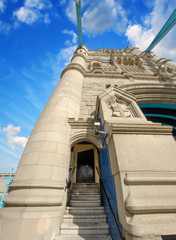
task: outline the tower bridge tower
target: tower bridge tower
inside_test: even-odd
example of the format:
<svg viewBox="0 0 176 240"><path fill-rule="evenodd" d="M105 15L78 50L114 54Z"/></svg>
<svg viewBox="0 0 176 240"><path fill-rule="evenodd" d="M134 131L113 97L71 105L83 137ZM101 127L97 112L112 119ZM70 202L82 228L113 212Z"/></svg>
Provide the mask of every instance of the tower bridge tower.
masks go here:
<svg viewBox="0 0 176 240"><path fill-rule="evenodd" d="M90 50L84 45L76 50L70 64L63 70L60 80L39 118L30 136L18 166L16 174L8 195L4 199L5 207L0 210L0 240L7 240L48 240L60 235L60 229L65 211L67 199L67 182L72 185L77 182L94 182L99 184L98 168L103 183L111 199L112 206L126 240L147 240L151 239L162 240L165 235L176 235L176 144L173 129L169 124L176 128L175 121L166 121L164 126L158 122L164 120L163 116L166 110L167 119L176 119L175 111L176 99L176 63L163 58L159 58L150 52L142 52L138 48L128 47L124 50L106 49ZM113 220L111 226L113 239L117 239L114 225ZM90 170L88 174L82 172L87 166ZM95 130L95 122L100 125L100 129ZM90 151L86 156L83 154ZM112 217L108 216L110 222Z"/></svg>

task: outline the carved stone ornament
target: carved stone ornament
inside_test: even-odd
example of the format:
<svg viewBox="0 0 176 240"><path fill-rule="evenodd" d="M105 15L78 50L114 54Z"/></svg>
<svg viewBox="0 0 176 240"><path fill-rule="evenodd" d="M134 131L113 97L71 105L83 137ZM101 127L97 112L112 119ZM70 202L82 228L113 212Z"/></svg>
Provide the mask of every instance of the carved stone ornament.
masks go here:
<svg viewBox="0 0 176 240"><path fill-rule="evenodd" d="M136 98L131 94L128 93L121 89L117 86L111 86L101 93L97 98L96 109L95 116L97 117L99 113L99 109L103 117L101 117L102 121L110 122L129 121L135 122L135 121L139 122L143 121L147 121L144 115L136 102Z"/></svg>
<svg viewBox="0 0 176 240"><path fill-rule="evenodd" d="M74 53L74 55L79 54L84 55L82 56L87 56L87 53L85 49L84 48L80 48L78 47Z"/></svg>
<svg viewBox="0 0 176 240"><path fill-rule="evenodd" d="M161 79L164 80L171 80L171 79L176 77L176 69L172 68L170 68L162 64L160 64L158 68L158 73Z"/></svg>
<svg viewBox="0 0 176 240"><path fill-rule="evenodd" d="M125 102L117 100L118 99L114 96L108 103L108 107L112 110L112 117L128 117L126 118L132 117L132 113L129 106L127 106L127 104Z"/></svg>

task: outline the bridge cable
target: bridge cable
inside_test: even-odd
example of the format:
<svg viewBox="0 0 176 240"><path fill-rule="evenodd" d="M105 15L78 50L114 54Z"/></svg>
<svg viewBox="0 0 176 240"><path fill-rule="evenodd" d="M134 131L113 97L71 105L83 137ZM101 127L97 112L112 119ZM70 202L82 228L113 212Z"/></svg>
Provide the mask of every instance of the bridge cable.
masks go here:
<svg viewBox="0 0 176 240"><path fill-rule="evenodd" d="M77 21L78 31L79 43L79 47L81 48L83 44L82 43L82 27L81 12L81 0L75 0L76 8Z"/></svg>
<svg viewBox="0 0 176 240"><path fill-rule="evenodd" d="M175 9L171 16L169 18L160 31L154 39L149 46L145 51L146 52L148 52L152 50L161 40L174 26L176 23L176 9Z"/></svg>

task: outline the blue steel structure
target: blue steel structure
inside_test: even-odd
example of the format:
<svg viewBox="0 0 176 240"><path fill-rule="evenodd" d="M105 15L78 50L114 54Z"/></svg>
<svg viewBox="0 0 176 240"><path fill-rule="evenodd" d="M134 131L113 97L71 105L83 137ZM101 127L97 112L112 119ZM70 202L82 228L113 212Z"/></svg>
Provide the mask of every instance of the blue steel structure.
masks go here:
<svg viewBox="0 0 176 240"><path fill-rule="evenodd" d="M13 180L15 178L11 177L11 176L13 172L13 169L12 169L9 177L8 178L2 177L1 180L5 180L6 184L6 186L4 192L2 196L0 196L0 208L3 208L5 204L4 204L3 200L6 195L8 188L9 185Z"/></svg>
<svg viewBox="0 0 176 240"><path fill-rule="evenodd" d="M166 104L140 104L139 106L143 112L147 119L153 122L157 122L162 124L163 125L168 125L173 127L173 136L175 139L176 141L176 105Z"/></svg>
<svg viewBox="0 0 176 240"><path fill-rule="evenodd" d="M114 176L112 175L110 161L109 155L108 146L105 139L105 134L103 133L99 134L101 135L102 147L100 151L100 160L99 158L100 164L99 162L101 178L107 194L117 222L119 226L119 229L121 233L121 236L123 236L122 227L119 222L118 212L117 207L117 201L115 189ZM105 196L104 192L102 190L103 200L104 206L107 217L108 223L109 223L111 238L112 236L113 240L120 240L117 228L116 227L112 214L110 210L109 205ZM104 128L101 121L100 115L99 113L100 126L100 130L104 132Z"/></svg>
<svg viewBox="0 0 176 240"><path fill-rule="evenodd" d="M75 0L76 6L77 21L78 29L79 44L80 49L82 46L82 28L81 13L81 0Z"/></svg>
<svg viewBox="0 0 176 240"><path fill-rule="evenodd" d="M148 52L152 50L162 39L174 26L176 23L176 8L170 17L164 25L160 31L149 46L145 51Z"/></svg>

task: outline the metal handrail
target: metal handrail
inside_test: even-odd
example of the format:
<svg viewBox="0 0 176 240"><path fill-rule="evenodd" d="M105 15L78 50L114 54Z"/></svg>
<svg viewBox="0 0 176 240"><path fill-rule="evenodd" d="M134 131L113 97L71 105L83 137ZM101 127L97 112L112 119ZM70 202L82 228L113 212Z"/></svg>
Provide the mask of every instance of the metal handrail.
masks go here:
<svg viewBox="0 0 176 240"><path fill-rule="evenodd" d="M12 183L12 182L14 178L15 177L11 177L14 169L12 168L11 172L9 177L4 177L4 174L3 177L2 176L1 180L5 180L6 184L6 186L3 194L0 198L0 208L3 208L5 204L4 204L3 200L5 197L8 190L9 184Z"/></svg>
<svg viewBox="0 0 176 240"><path fill-rule="evenodd" d="M69 182L68 180L67 184L66 188L68 189L71 187L71 183L72 177L74 173L76 166L74 166L73 169L69 169L72 170L71 176L69 178Z"/></svg>
<svg viewBox="0 0 176 240"><path fill-rule="evenodd" d="M113 210L111 204L107 193L105 188L101 177L99 173L99 171L96 165L96 169L99 176L100 182L100 183L105 194L106 199L108 203L111 213L112 214L115 225L120 239L122 240L126 240L125 239L122 235L120 231L119 223L117 221Z"/></svg>

